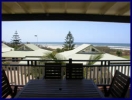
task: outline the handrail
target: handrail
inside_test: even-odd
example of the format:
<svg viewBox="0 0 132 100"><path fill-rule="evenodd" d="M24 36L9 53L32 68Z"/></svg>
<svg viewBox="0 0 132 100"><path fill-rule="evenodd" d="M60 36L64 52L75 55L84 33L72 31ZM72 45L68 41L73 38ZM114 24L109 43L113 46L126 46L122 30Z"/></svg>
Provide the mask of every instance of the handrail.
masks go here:
<svg viewBox="0 0 132 100"><path fill-rule="evenodd" d="M118 64L114 64L110 65L83 65L83 67L102 67L115 66L130 66L130 64L126 64L122 65ZM28 66L41 67L45 67L45 65L34 65L20 64L2 64L2 66ZM62 65L59 67L66 67L66 65Z"/></svg>
<svg viewBox="0 0 132 100"><path fill-rule="evenodd" d="M55 61L53 60L18 60L14 59L16 60L11 59L5 60L2 59L2 61ZM129 60L71 60L74 61L131 61ZM59 61L69 61L71 59L67 60L56 60Z"/></svg>
<svg viewBox="0 0 132 100"><path fill-rule="evenodd" d="M118 65L123 66L126 64L126 66L130 66L130 60L74 60L71 59L67 60L56 60L59 61L67 61L64 63L69 63L76 62L80 61L80 62L84 61L85 62L90 62L88 61L93 62L99 62L102 64L96 64L95 66L113 66L117 65L118 67ZM56 61L54 60L11 60L7 59L9 60L1 60L4 61L27 61L27 64L19 64L19 66L43 66L45 65L37 64L37 61L41 62L45 61L43 62L52 61ZM9 66L17 66L17 63L16 65L14 64L1 64L5 66L11 65ZM93 66L94 67L94 65L84 65L85 67L89 66ZM64 66L63 64L62 66Z"/></svg>

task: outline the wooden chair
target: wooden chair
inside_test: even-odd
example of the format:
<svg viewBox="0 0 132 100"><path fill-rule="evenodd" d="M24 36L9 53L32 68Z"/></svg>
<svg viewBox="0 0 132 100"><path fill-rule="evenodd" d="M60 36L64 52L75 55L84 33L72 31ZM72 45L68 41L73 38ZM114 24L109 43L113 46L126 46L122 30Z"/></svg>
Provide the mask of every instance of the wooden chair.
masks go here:
<svg viewBox="0 0 132 100"><path fill-rule="evenodd" d="M62 78L61 69L61 63L45 63L45 74L44 78L47 79L61 79Z"/></svg>
<svg viewBox="0 0 132 100"><path fill-rule="evenodd" d="M15 96L17 92L17 88L19 87L15 86L14 89L13 91L9 83L8 79L4 70L2 70L2 98L6 98L8 95L12 95L11 96L13 99L14 97Z"/></svg>
<svg viewBox="0 0 132 100"><path fill-rule="evenodd" d="M126 94L130 84L130 77L127 76L117 70L116 70L115 74L112 80L110 87L108 91L105 89L105 96L107 97L120 98L124 98Z"/></svg>
<svg viewBox="0 0 132 100"><path fill-rule="evenodd" d="M79 64L73 63L75 64L66 64L66 79L83 79L83 64Z"/></svg>

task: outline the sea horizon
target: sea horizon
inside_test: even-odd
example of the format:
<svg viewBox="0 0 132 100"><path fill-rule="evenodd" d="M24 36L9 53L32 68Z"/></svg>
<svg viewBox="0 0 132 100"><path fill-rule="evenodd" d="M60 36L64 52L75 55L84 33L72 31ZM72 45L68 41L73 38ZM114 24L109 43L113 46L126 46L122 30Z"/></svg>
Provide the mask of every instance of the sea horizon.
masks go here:
<svg viewBox="0 0 132 100"><path fill-rule="evenodd" d="M94 46L99 46L108 47L112 49L119 49L126 50L130 50L130 43L99 43L85 42L74 42L75 46L76 47L77 47L83 44L90 44ZM49 47L61 48L64 43L65 42L30 42L30 43L39 45ZM26 41L25 43L27 43Z"/></svg>
<svg viewBox="0 0 132 100"><path fill-rule="evenodd" d="M73 42L76 43L108 43L106 42ZM66 41L60 42L43 42L37 41L40 43L64 43ZM116 43L119 44L131 44L129 43ZM25 43L27 42L22 42ZM33 43L32 41L31 43ZM36 41L35 42L36 44ZM110 43L110 42L109 41L109 43ZM114 43L113 42L113 44L114 44Z"/></svg>
<svg viewBox="0 0 132 100"><path fill-rule="evenodd" d="M87 42L74 42L74 44L78 45L85 44L89 44L97 46L124 46L128 47L129 46L130 48L130 43L101 43ZM65 43L63 42L30 42L28 43L38 44L42 45L40 44L46 44L46 45L50 44L59 45L57 44L62 45ZM28 42L24 42L22 43L26 43Z"/></svg>
<svg viewBox="0 0 132 100"><path fill-rule="evenodd" d="M101 43L87 42L74 42L74 43L76 47L81 45L84 44L90 44L94 46L102 46L109 47L115 49L119 48L118 49L130 50L130 43ZM29 43L43 46L59 46L57 47L61 46L60 47L65 43L63 42L29 42ZM28 42L23 42L21 43L25 44ZM8 41L8 43L9 43L9 42Z"/></svg>

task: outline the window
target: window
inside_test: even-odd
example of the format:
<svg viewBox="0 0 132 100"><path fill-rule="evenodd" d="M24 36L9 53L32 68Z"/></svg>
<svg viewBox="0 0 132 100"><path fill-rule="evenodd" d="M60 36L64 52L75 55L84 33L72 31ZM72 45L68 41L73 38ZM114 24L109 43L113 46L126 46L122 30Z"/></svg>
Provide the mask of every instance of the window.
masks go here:
<svg viewBox="0 0 132 100"><path fill-rule="evenodd" d="M12 58L12 62L15 62L15 58Z"/></svg>
<svg viewBox="0 0 132 100"><path fill-rule="evenodd" d="M6 59L7 58L3 58L2 56L2 61L5 61Z"/></svg>
<svg viewBox="0 0 132 100"><path fill-rule="evenodd" d="M3 58L2 56L2 60L5 60L7 58Z"/></svg>
<svg viewBox="0 0 132 100"><path fill-rule="evenodd" d="M18 58L12 58L12 62L17 62L18 60Z"/></svg>
<svg viewBox="0 0 132 100"><path fill-rule="evenodd" d="M92 48L92 51L95 52L95 49Z"/></svg>
<svg viewBox="0 0 132 100"><path fill-rule="evenodd" d="M16 62L18 62L18 58L16 58Z"/></svg>
<svg viewBox="0 0 132 100"><path fill-rule="evenodd" d="M84 50L81 52L85 52L85 50Z"/></svg>

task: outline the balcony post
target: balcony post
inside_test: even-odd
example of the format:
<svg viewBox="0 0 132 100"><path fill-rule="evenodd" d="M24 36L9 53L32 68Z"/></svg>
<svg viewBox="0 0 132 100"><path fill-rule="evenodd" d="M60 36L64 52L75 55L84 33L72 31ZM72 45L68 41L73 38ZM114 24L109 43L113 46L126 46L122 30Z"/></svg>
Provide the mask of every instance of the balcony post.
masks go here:
<svg viewBox="0 0 132 100"><path fill-rule="evenodd" d="M35 59L35 67L37 65L37 61Z"/></svg>
<svg viewBox="0 0 132 100"><path fill-rule="evenodd" d="M27 60L27 64L29 67L29 60Z"/></svg>
<svg viewBox="0 0 132 100"><path fill-rule="evenodd" d="M31 66L33 66L33 61L31 61Z"/></svg>
<svg viewBox="0 0 132 100"><path fill-rule="evenodd" d="M73 68L69 67L69 78L72 78L71 75L72 77L71 72L72 74L72 69ZM69 65L72 65L72 59L70 57L69 61Z"/></svg>
<svg viewBox="0 0 132 100"><path fill-rule="evenodd" d="M69 62L69 64L72 64L72 59L70 57Z"/></svg>

